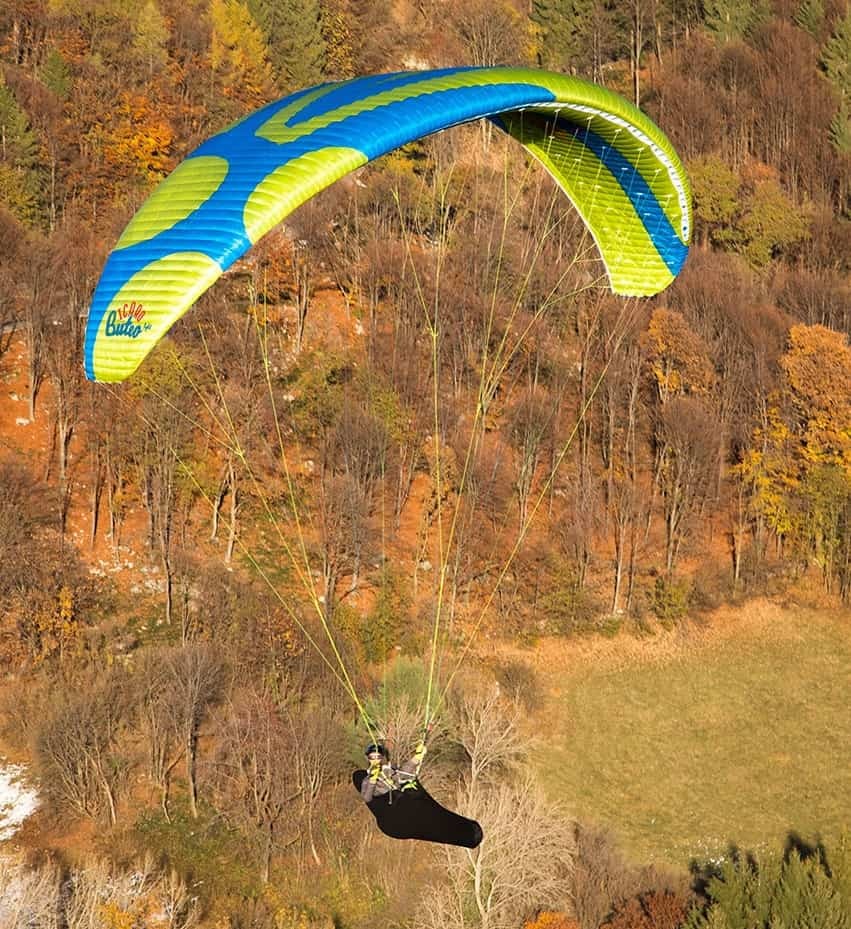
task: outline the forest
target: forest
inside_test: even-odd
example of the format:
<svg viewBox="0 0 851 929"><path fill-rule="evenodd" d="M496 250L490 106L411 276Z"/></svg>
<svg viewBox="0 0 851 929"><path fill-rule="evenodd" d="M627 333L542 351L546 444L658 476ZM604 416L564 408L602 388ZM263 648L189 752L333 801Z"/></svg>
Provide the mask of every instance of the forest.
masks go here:
<svg viewBox="0 0 851 929"><path fill-rule="evenodd" d="M583 657L626 642L691 649L718 615L745 615L753 603L813 604L841 624L824 657L831 670L801 702L843 700L851 592L851 10L844 0L102 0L4 0L0 23L0 757L27 763L43 802L13 843L0 840L0 924L35 929L359 929L368 925L433 929L753 929L804 926L851 929L851 743L840 727L824 736L833 754L824 792L838 797L837 820L812 837L787 822L785 844L746 848L734 831L719 838L721 848L643 862L620 845L617 824L577 814L578 799L543 776L557 737L569 767L571 725L554 726L553 691ZM639 105L670 138L692 182L695 234L686 265L669 289L652 299L613 296L589 233L556 184L517 144L484 123L454 127L368 164L312 199L257 244L200 299L125 385L92 384L83 371L85 317L106 257L151 190L204 140L264 104L317 83L397 70L500 64L540 67L593 80ZM401 761L426 737L425 783L441 802L481 822L485 839L474 851L383 838L350 783L366 744L379 735Z"/></svg>

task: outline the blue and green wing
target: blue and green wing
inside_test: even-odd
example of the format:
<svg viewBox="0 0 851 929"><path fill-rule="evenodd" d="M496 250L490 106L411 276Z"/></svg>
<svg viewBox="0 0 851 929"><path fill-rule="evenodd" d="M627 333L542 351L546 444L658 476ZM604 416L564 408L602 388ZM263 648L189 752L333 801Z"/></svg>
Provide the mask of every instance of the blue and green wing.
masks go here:
<svg viewBox="0 0 851 929"><path fill-rule="evenodd" d="M691 197L685 172L670 143L649 118L619 96L582 80L533 69L511 68L471 68L378 75L311 88L264 107L204 143L164 180L131 220L108 259L91 305L86 333L85 364L87 377L99 381L120 381L132 374L156 343L216 279L265 234L310 197L353 170L402 145L457 124L488 117L539 158L576 207L597 244L614 293L649 296L663 290L678 273L686 257L691 231Z"/></svg>

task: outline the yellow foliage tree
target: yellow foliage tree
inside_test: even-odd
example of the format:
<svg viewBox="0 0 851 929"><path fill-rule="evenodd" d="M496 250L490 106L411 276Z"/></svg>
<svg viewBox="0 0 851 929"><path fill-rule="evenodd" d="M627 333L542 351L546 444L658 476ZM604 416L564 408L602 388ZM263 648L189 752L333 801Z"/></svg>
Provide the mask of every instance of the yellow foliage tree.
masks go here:
<svg viewBox="0 0 851 929"><path fill-rule="evenodd" d="M138 924L136 916L132 910L126 909L120 906L115 901L110 901L101 905L98 909L98 913L103 929L134 929Z"/></svg>
<svg viewBox="0 0 851 929"><path fill-rule="evenodd" d="M699 336L692 331L684 317L680 313L664 308L659 308L654 311L642 340L643 346L648 355L652 373L658 389L660 401L663 405L674 396L684 394L707 394L715 382L715 374L709 355L708 349Z"/></svg>
<svg viewBox="0 0 851 929"><path fill-rule="evenodd" d="M734 473L748 489L751 515L758 530L763 523L792 546L803 560L812 559L821 567L828 590L846 562L843 553L851 543L847 527L851 504L851 350L845 336L821 326L796 325L790 330L787 350L779 362L783 377L780 388L772 398L762 425L754 431L752 447L744 454Z"/></svg>
<svg viewBox="0 0 851 929"><path fill-rule="evenodd" d="M25 626L32 656L35 661L40 662L55 657L61 658L77 645L81 634L81 629L73 592L69 587L63 586L54 594L44 597L29 614L29 621Z"/></svg>
<svg viewBox="0 0 851 929"><path fill-rule="evenodd" d="M851 479L851 351L846 336L820 325L808 326L802 324L791 327L787 351L779 361L784 375L784 389L794 414L801 460L805 466L822 465L837 465L844 469Z"/></svg>
<svg viewBox="0 0 851 929"><path fill-rule="evenodd" d="M794 494L800 483L796 460L795 439L792 431L782 418L777 405L771 405L767 412L767 425L756 429L754 433L754 445L744 453L741 460L733 469L733 474L747 486L754 515L780 536L787 537L793 532L792 514L789 505L790 496Z"/></svg>
<svg viewBox="0 0 851 929"><path fill-rule="evenodd" d="M267 100L273 84L268 52L262 31L252 17L246 6L238 0L213 0L210 10L213 28L211 41L210 64L220 79L222 94L247 106L255 106Z"/></svg>

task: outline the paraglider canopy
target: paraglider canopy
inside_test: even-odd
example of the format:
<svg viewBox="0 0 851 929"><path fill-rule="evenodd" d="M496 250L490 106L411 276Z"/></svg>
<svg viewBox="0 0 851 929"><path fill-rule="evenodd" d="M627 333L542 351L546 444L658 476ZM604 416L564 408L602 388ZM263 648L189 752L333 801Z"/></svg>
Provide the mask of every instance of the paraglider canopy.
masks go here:
<svg viewBox="0 0 851 929"><path fill-rule="evenodd" d="M683 265L691 235L691 204L688 183L680 161L664 134L640 111L618 95L577 78L531 69L494 67L408 72L372 76L309 88L264 107L204 143L164 180L130 221L108 259L90 308L85 341L85 371L93 381L120 381L130 376L172 324L248 249L302 203L344 175L399 146L457 124L486 117L517 140L545 166L576 207L597 244L613 292L626 295L652 295L667 287Z"/></svg>

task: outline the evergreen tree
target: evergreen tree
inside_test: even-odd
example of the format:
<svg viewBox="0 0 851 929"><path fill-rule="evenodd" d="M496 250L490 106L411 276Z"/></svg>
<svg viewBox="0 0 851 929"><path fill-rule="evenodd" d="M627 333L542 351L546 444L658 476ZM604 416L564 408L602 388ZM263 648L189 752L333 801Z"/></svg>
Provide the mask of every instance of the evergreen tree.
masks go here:
<svg viewBox="0 0 851 929"><path fill-rule="evenodd" d="M725 862L719 875L709 882L706 903L692 912L685 924L685 929L851 929L851 920L837 876L828 866L821 849L806 857L793 849L782 858L773 855L760 863L750 857L743 859L739 857Z"/></svg>
<svg viewBox="0 0 851 929"><path fill-rule="evenodd" d="M294 90L314 85L323 79L327 52L326 38L323 34L323 18L320 0L287 0L286 4L277 0L249 0L249 8L264 33L276 79L283 89Z"/></svg>
<svg viewBox="0 0 851 929"><path fill-rule="evenodd" d="M840 97L839 107L831 123L830 134L833 145L840 152L851 153L851 8L844 18L840 20L830 39L824 44L819 61L828 79L838 92Z"/></svg>
<svg viewBox="0 0 851 929"><path fill-rule="evenodd" d="M835 148L840 152L848 154L851 153L851 106L848 101L843 100L840 105L830 124L830 139Z"/></svg>
<svg viewBox="0 0 851 929"><path fill-rule="evenodd" d="M537 34L537 54L540 65L572 73L584 73L599 79L602 61L608 57L614 28L612 7L604 0L533 0L530 16Z"/></svg>
<svg viewBox="0 0 851 929"><path fill-rule="evenodd" d="M47 88L61 100L66 100L70 93L72 85L72 77L71 72L64 58L57 49L51 49L47 56L41 69L41 79Z"/></svg>
<svg viewBox="0 0 851 929"><path fill-rule="evenodd" d="M575 56L577 38L574 14L575 0L533 0L531 17L538 34L538 56L540 64L551 68L564 69Z"/></svg>
<svg viewBox="0 0 851 929"><path fill-rule="evenodd" d="M840 900L823 868L823 864L817 855L804 859L794 850L786 859L771 905L771 914L772 925L801 929L850 929L849 914L843 914Z"/></svg>
<svg viewBox="0 0 851 929"><path fill-rule="evenodd" d="M707 0L704 9L704 20L707 28L721 43L744 38L752 29L768 15L769 11L763 0Z"/></svg>
<svg viewBox="0 0 851 929"><path fill-rule="evenodd" d="M830 39L825 43L819 60L828 78L846 100L851 98L851 8L844 18L840 20Z"/></svg>
<svg viewBox="0 0 851 929"><path fill-rule="evenodd" d="M39 170L39 139L31 127L27 115L19 105L14 95L0 75L0 201L21 221L33 225L39 220L39 196L41 185Z"/></svg>
<svg viewBox="0 0 851 929"><path fill-rule="evenodd" d="M833 884L846 910L851 913L851 835L845 831L835 849L830 852L827 861Z"/></svg>

